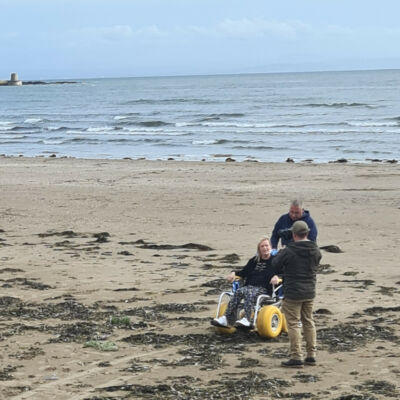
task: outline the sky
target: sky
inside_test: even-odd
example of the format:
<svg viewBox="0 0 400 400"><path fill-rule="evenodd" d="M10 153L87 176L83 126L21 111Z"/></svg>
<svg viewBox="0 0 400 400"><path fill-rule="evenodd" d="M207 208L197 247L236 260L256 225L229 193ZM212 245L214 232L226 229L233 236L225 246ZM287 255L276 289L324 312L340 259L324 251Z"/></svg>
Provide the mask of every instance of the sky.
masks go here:
<svg viewBox="0 0 400 400"><path fill-rule="evenodd" d="M190 75L373 69L400 69L400 0L143 0L0 0L0 79L9 79L10 72L17 72L20 79L67 79L115 77Z"/></svg>

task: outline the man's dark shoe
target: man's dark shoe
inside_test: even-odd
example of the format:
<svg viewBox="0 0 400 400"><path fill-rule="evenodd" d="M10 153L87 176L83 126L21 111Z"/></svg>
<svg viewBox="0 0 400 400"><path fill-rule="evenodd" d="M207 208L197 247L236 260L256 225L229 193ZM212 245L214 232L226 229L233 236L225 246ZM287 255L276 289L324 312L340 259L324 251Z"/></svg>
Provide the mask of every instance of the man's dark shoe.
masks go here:
<svg viewBox="0 0 400 400"><path fill-rule="evenodd" d="M305 357L304 363L305 365L314 366L316 365L316 359L313 357L307 357L306 359Z"/></svg>
<svg viewBox="0 0 400 400"><path fill-rule="evenodd" d="M287 361L283 361L281 364L282 367L297 368L303 368L304 364L301 360L290 359Z"/></svg>

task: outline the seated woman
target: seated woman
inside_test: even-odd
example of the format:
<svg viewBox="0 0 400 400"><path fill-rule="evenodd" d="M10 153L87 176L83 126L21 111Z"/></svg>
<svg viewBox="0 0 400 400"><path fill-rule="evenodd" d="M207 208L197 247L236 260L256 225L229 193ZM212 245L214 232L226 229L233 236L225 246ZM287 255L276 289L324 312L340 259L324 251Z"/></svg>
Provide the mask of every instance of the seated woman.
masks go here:
<svg viewBox="0 0 400 400"><path fill-rule="evenodd" d="M262 238L257 246L257 254L249 260L246 266L241 271L232 271L226 278L229 283L232 283L236 277L244 278L244 285L237 289L230 300L224 315L211 321L211 325L222 327L228 327L233 325L247 327L251 327L251 315L259 295L264 294L271 295L272 291L271 279L276 275L276 271L271 264L272 259L270 242L268 238ZM244 317L236 321L237 311L239 305L242 299L244 299Z"/></svg>

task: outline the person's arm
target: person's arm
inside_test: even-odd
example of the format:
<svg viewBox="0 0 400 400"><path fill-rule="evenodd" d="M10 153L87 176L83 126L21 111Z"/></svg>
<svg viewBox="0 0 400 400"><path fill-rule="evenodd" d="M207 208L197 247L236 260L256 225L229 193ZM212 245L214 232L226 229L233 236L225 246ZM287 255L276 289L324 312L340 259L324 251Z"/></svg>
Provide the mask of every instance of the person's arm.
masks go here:
<svg viewBox="0 0 400 400"><path fill-rule="evenodd" d="M238 276L242 278L246 278L254 268L255 262L255 257L252 257L247 263L240 271L235 271L236 276Z"/></svg>
<svg viewBox="0 0 400 400"><path fill-rule="evenodd" d="M274 274L277 275L282 275L283 273L284 260L286 249L282 250L280 250L277 255L273 258L272 262L272 266L274 270Z"/></svg>
<svg viewBox="0 0 400 400"><path fill-rule="evenodd" d="M281 217L276 223L272 232L270 240L271 244L271 246L273 249L277 249L278 247L279 239L278 230L280 229L280 225Z"/></svg>
<svg viewBox="0 0 400 400"><path fill-rule="evenodd" d="M307 221L310 231L308 235L308 239L312 241L316 242L318 233L316 225L312 219L310 218L308 222Z"/></svg>

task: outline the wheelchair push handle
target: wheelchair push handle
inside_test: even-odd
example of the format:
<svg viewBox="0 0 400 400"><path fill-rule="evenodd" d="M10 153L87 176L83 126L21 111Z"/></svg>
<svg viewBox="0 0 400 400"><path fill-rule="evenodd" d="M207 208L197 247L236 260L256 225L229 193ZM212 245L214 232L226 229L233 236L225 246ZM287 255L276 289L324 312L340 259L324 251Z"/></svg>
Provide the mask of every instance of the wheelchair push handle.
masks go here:
<svg viewBox="0 0 400 400"><path fill-rule="evenodd" d="M272 290L273 296L277 296L279 299L283 299L283 279L279 277L277 285L273 284L272 285Z"/></svg>

